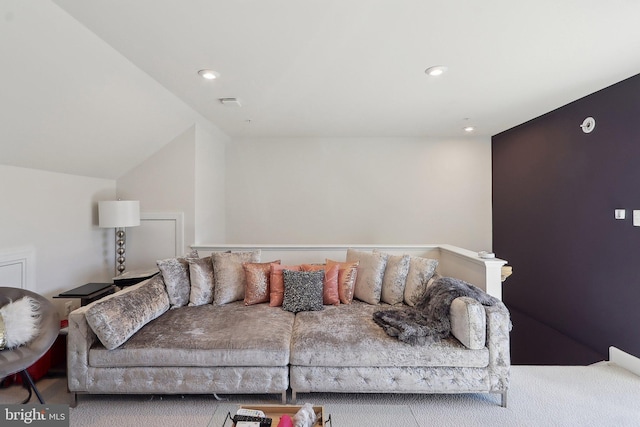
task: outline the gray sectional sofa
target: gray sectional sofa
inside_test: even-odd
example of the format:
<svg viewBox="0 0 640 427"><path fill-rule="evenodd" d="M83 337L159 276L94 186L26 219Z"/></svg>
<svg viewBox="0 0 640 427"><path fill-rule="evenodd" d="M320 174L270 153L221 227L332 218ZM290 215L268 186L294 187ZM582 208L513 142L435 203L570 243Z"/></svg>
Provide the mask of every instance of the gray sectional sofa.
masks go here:
<svg viewBox="0 0 640 427"><path fill-rule="evenodd" d="M248 305L242 300L177 307L172 305L170 288L162 274L74 311L69 315L68 356L68 387L72 393L215 394L271 393L280 395L284 403L289 389L294 403L298 393L322 392L373 393L496 393L502 396L501 404L506 407L506 395L509 384L509 313L502 303L486 307L467 297L456 298L451 306L451 336L431 345L412 346L388 335L372 318L374 311L400 307L404 305L372 304L355 299L350 304L324 305L320 311L291 312L265 302ZM505 264L502 260L481 260L473 253L454 247L441 245L413 247L376 247L383 251L402 253L411 252L439 260L439 273L447 276L457 269L465 279L476 273L496 289L496 267ZM304 260L327 254L327 246L304 252ZM223 250L249 250L253 247L203 247L213 253ZM332 257L345 256L343 247L333 247L328 249ZM270 256L270 250L282 254L283 248L263 249L262 259ZM291 250L286 248L284 254L293 259Z"/></svg>

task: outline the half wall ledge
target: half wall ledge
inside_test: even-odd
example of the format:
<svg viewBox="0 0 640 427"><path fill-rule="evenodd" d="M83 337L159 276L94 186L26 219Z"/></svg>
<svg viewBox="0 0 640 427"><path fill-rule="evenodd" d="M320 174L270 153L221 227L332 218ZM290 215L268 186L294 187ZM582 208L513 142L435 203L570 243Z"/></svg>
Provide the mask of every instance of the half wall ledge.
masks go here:
<svg viewBox="0 0 640 427"><path fill-rule="evenodd" d="M325 259L344 260L348 248L366 251L375 249L394 255L400 255L404 254L439 259L438 271L441 275L454 277L464 280L477 286L496 298L502 300L502 268L508 262L498 258L486 259L480 258L477 252L447 244L418 244L412 245L382 244L319 244L315 245L307 244L242 244L217 243L213 244L192 244L191 248L197 250L203 256L208 256L211 252L228 251L247 251L260 249L263 262L280 259L282 263L292 265L304 263L323 263Z"/></svg>

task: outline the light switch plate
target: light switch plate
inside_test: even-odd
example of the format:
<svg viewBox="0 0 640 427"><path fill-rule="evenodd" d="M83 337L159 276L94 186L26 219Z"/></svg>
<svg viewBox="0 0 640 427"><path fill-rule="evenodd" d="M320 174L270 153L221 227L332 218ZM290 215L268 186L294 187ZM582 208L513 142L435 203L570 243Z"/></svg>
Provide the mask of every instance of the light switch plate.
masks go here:
<svg viewBox="0 0 640 427"><path fill-rule="evenodd" d="M636 226L640 226L640 210L633 210L633 225Z"/></svg>
<svg viewBox="0 0 640 427"><path fill-rule="evenodd" d="M625 219L626 215L626 210L624 209L615 209L615 219L619 219L621 220Z"/></svg>

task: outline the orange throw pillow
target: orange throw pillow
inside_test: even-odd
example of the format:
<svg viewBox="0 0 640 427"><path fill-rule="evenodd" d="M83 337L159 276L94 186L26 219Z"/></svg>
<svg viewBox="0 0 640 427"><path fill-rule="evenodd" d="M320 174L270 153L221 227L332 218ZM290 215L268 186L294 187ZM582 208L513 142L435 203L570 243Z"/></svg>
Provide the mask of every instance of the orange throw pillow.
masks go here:
<svg viewBox="0 0 640 427"><path fill-rule="evenodd" d="M338 285L339 265L333 263L332 268L322 264L302 264L302 271L311 271L324 270L323 299L323 305L339 305L340 301L338 289Z"/></svg>
<svg viewBox="0 0 640 427"><path fill-rule="evenodd" d="M280 306L282 305L284 297L284 281L282 273L282 270L301 271L301 267L299 265L291 266L282 265L273 263L270 267L270 294L269 305L273 307Z"/></svg>
<svg viewBox="0 0 640 427"><path fill-rule="evenodd" d="M357 275L357 269L360 261L352 262L340 262L328 259L326 259L326 266L328 270L337 264L338 266L338 291L340 302L344 304L348 304L352 303Z"/></svg>
<svg viewBox="0 0 640 427"><path fill-rule="evenodd" d="M270 300L270 280L271 264L280 264L280 260L276 260L276 261L264 263L242 263L246 277L246 282L244 302L245 305L252 305L271 301Z"/></svg>

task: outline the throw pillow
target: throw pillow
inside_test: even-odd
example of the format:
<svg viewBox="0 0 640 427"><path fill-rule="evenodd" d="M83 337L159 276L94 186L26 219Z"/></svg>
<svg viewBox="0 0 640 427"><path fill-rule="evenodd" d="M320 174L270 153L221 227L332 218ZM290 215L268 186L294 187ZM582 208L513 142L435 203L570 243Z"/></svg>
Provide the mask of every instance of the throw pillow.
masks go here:
<svg viewBox="0 0 640 427"><path fill-rule="evenodd" d="M283 276L285 288L283 302L282 306L284 310L295 313L303 311L316 311L323 310L323 289L324 271L320 270L307 272L303 271L299 271L283 270Z"/></svg>
<svg viewBox="0 0 640 427"><path fill-rule="evenodd" d="M272 264L270 267L270 296L269 305L273 307L281 306L284 298L284 289L283 270L301 271L301 267L297 265L287 266L286 265Z"/></svg>
<svg viewBox="0 0 640 427"><path fill-rule="evenodd" d="M116 348L125 342L134 334L150 321L158 317L170 308L170 300L161 276L157 275L137 287L130 288L112 297L101 300L91 305L86 312L86 318L87 322L105 348L111 350Z"/></svg>
<svg viewBox="0 0 640 427"><path fill-rule="evenodd" d="M408 272L404 294L405 303L411 306L415 306L425 292L427 285L434 273L438 265L438 260L411 256L410 261L409 272Z"/></svg>
<svg viewBox="0 0 640 427"><path fill-rule="evenodd" d="M338 275L339 267L336 263L329 268L324 264L302 264L302 271L315 271L324 270L323 297L323 305L339 305L340 303L338 288Z"/></svg>
<svg viewBox="0 0 640 427"><path fill-rule="evenodd" d="M354 297L370 304L379 304L381 296L383 278L387 262L388 255L380 252L365 252L352 249L348 249L346 261L351 262L359 261L358 271L354 293Z"/></svg>
<svg viewBox="0 0 640 427"><path fill-rule="evenodd" d="M214 275L212 260L211 256L203 258L188 258L189 268L190 290L189 301L188 306L197 306L212 303L213 299Z"/></svg>
<svg viewBox="0 0 640 427"><path fill-rule="evenodd" d="M171 308L176 308L184 306L189 303L190 293L189 259L193 259L198 257L197 251L192 251L183 257L160 260L155 261L162 275L169 297Z"/></svg>
<svg viewBox="0 0 640 427"><path fill-rule="evenodd" d="M244 304L247 305L251 305L270 301L270 286L271 264L279 265L281 260L264 263L243 263L243 267L245 272L247 282L245 291Z"/></svg>
<svg viewBox="0 0 640 427"><path fill-rule="evenodd" d="M344 304L349 304L352 302L354 290L358 272L358 262L340 262L328 259L326 259L326 266L328 270L334 265L338 264L338 290L340 302Z"/></svg>
<svg viewBox="0 0 640 427"><path fill-rule="evenodd" d="M221 305L240 300L243 300L246 286L246 275L242 264L247 262L250 263L256 263L260 262L260 250L257 250L249 252L217 253L212 254L214 273L214 304Z"/></svg>
<svg viewBox="0 0 640 427"><path fill-rule="evenodd" d="M390 304L396 304L404 302L404 293L410 265L410 255L389 255L385 270L382 284L381 301Z"/></svg>
<svg viewBox="0 0 640 427"><path fill-rule="evenodd" d="M26 344L36 337L38 332L40 303L37 300L29 296L25 296L15 301L12 301L0 308L0 350L7 349L11 349Z"/></svg>

